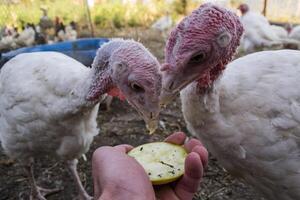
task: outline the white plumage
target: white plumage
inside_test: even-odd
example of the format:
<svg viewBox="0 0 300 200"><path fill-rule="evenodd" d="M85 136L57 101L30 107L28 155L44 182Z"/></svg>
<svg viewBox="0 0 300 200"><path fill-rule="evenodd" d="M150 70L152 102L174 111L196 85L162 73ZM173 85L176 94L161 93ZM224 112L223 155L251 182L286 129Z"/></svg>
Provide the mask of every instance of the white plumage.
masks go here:
<svg viewBox="0 0 300 200"><path fill-rule="evenodd" d="M77 39L77 31L73 29L69 24L64 30L60 30L58 33L58 40L61 41L72 41Z"/></svg>
<svg viewBox="0 0 300 200"><path fill-rule="evenodd" d="M288 38L288 33L286 29L280 26L275 25L271 25L272 30L273 30L278 37L284 39Z"/></svg>
<svg viewBox="0 0 300 200"><path fill-rule="evenodd" d="M163 16L156 21L152 26L153 29L156 29L160 31L166 31L172 27L172 20L171 16L168 13L164 16Z"/></svg>
<svg viewBox="0 0 300 200"><path fill-rule="evenodd" d="M271 200L293 200L300 199L300 89L299 85L300 69L300 52L292 50L280 50L255 53L238 59L229 64L219 79L213 85L209 91L201 94L197 89L196 81L181 91L182 109L189 131L200 138L212 153L228 171L246 181Z"/></svg>
<svg viewBox="0 0 300 200"><path fill-rule="evenodd" d="M96 120L97 108L93 106L89 108L83 102L87 83L89 79L90 69L75 60L60 53L50 52L42 53L22 54L12 59L1 69L0 78L0 92L1 96L0 103L0 133L2 144L7 153L14 158L26 160L33 156L43 156L42 152L35 152L35 149L45 150L47 154L52 154L66 160L77 158L86 152L93 138L98 132ZM81 110L85 114L77 115ZM46 55L47 60L43 59Z"/></svg>
<svg viewBox="0 0 300 200"><path fill-rule="evenodd" d="M33 176L32 170L33 158L43 157L45 155L56 157L66 162L74 177L80 194L82 199L90 199L82 185L76 171L77 159L88 150L93 138L98 132L96 120L98 109L98 105L86 104L84 98L88 85L91 81L90 69L73 59L63 54L52 52L39 52L41 53L21 54L6 63L1 70L0 77L0 140L5 151L10 157L19 161L24 165L27 170L32 189L32 198L45 199L41 194L43 190L36 186ZM54 189L48 192L53 192L58 191Z"/></svg>
<svg viewBox="0 0 300 200"><path fill-rule="evenodd" d="M20 46L32 46L35 42L35 31L31 26L27 27L21 32L19 36L16 40L16 43Z"/></svg>
<svg viewBox="0 0 300 200"><path fill-rule="evenodd" d="M267 19L263 16L261 14L250 11L246 13L241 17L241 21L243 25L244 29L244 34L243 38L241 42L241 45L246 52L251 52L255 51L255 48L260 47L270 47L278 45L280 45L279 39L280 39L273 30L270 25Z"/></svg>
<svg viewBox="0 0 300 200"><path fill-rule="evenodd" d="M300 25L295 27L291 30L291 31L289 35L290 38L300 41Z"/></svg>
<svg viewBox="0 0 300 200"><path fill-rule="evenodd" d="M278 48L282 48L286 46L293 46L293 48L299 48L300 44L299 42L289 38L285 36L285 32L283 28L275 26L271 26L266 18L262 15L256 12L248 11L240 19L243 25L244 29L244 33L243 37L241 41L241 46L244 51L248 53L254 52L256 48L261 48L265 47L270 48L274 47Z"/></svg>
<svg viewBox="0 0 300 200"><path fill-rule="evenodd" d="M15 37L11 35L7 35L7 36L2 37L0 41L0 50L6 50L13 49L17 47L16 40L16 38Z"/></svg>

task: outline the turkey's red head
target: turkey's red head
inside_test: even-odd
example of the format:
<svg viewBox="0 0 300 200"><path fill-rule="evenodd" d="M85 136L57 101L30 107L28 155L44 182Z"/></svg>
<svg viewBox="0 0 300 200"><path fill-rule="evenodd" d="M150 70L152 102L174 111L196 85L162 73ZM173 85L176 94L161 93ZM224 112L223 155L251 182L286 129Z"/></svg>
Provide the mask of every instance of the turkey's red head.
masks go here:
<svg viewBox="0 0 300 200"><path fill-rule="evenodd" d="M249 10L249 6L246 4L242 4L237 8L241 11L242 15L246 14Z"/></svg>
<svg viewBox="0 0 300 200"><path fill-rule="evenodd" d="M165 52L165 63L160 70L163 71L163 82L161 98L161 104L168 104L178 92L190 83L196 80L199 80L199 86L205 88L211 84L220 74L225 67L225 66L232 58L239 44L240 39L243 32L243 28L241 23L236 15L230 11L215 5L208 3L201 6L180 22L177 27L172 30L167 42Z"/></svg>

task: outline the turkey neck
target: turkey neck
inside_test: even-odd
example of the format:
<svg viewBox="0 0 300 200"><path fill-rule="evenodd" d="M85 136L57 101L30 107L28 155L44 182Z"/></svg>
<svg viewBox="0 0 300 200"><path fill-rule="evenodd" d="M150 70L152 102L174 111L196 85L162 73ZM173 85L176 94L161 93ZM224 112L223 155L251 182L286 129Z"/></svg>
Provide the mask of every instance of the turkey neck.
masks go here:
<svg viewBox="0 0 300 200"><path fill-rule="evenodd" d="M199 107L200 113L204 113L202 114L199 120L203 123L207 122L211 122L211 120L214 120L214 114L220 111L219 93L218 80L215 80L209 87L204 90L202 89L204 88L200 88L198 82L194 82L192 86L193 88L194 86L194 92L195 92L194 96L198 98L198 101L200 101L200 106Z"/></svg>
<svg viewBox="0 0 300 200"><path fill-rule="evenodd" d="M99 69L95 67L91 68L88 68L86 73L79 82L75 86L71 93L71 100L69 104L74 110L78 110L79 111L92 109L98 103L103 100L103 95L109 91L110 89L114 87L114 84L111 77L111 73L109 69Z"/></svg>
<svg viewBox="0 0 300 200"><path fill-rule="evenodd" d="M91 70L91 75L89 87L85 96L85 99L88 101L94 102L98 103L100 100L102 95L106 93L116 85L113 82L111 75L111 71L109 68L109 67L103 69L95 67L94 66Z"/></svg>

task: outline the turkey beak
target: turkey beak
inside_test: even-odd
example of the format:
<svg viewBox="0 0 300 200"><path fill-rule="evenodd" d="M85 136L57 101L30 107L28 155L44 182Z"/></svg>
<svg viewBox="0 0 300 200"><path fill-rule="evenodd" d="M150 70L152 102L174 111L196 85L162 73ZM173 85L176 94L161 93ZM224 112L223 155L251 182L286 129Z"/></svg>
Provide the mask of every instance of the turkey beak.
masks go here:
<svg viewBox="0 0 300 200"><path fill-rule="evenodd" d="M148 130L150 135L151 135L155 132L158 127L158 120L148 120L150 121L146 122L146 127Z"/></svg>
<svg viewBox="0 0 300 200"><path fill-rule="evenodd" d="M138 106L133 102L128 101L138 112L140 116L144 119L146 126L146 127L149 131L150 136L151 135L155 132L158 127L158 121L160 109L158 101L158 99L155 104L151 103L147 106Z"/></svg>
<svg viewBox="0 0 300 200"><path fill-rule="evenodd" d="M150 112L147 113L143 114L142 115L144 120L146 124L146 128L148 129L150 135L151 135L155 132L158 127L158 121L159 111L157 112L153 112L154 111Z"/></svg>
<svg viewBox="0 0 300 200"><path fill-rule="evenodd" d="M162 86L162 90L160 96L160 106L163 107L170 103L172 100L176 98L178 93L185 87L190 83L195 80L196 80L199 75L195 74L191 74L189 75L181 73L169 73L165 72L163 73Z"/></svg>
<svg viewBox="0 0 300 200"><path fill-rule="evenodd" d="M163 107L164 107L170 103L177 95L177 93L164 89L163 88L160 96L160 106Z"/></svg>

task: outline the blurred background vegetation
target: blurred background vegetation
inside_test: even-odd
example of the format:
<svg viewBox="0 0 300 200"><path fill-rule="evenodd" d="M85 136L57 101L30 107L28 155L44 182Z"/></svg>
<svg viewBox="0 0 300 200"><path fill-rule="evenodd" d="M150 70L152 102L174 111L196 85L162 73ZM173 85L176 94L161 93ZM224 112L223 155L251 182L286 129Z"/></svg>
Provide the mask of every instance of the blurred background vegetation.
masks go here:
<svg viewBox="0 0 300 200"><path fill-rule="evenodd" d="M21 26L21 20L30 23L38 23L42 15L41 8L47 9L49 17L53 19L57 16L65 22L75 21L84 27L89 23L87 6L89 7L92 24L97 28L112 28L135 27L149 27L156 20L162 16L166 15L166 11L170 13L172 18L175 22L207 0L0 0L0 27L5 25L14 26ZM300 0L268 0L267 16L270 21L300 23ZM263 7L263 0L210 0L230 7L235 8L241 3L248 3L253 10L262 11Z"/></svg>

